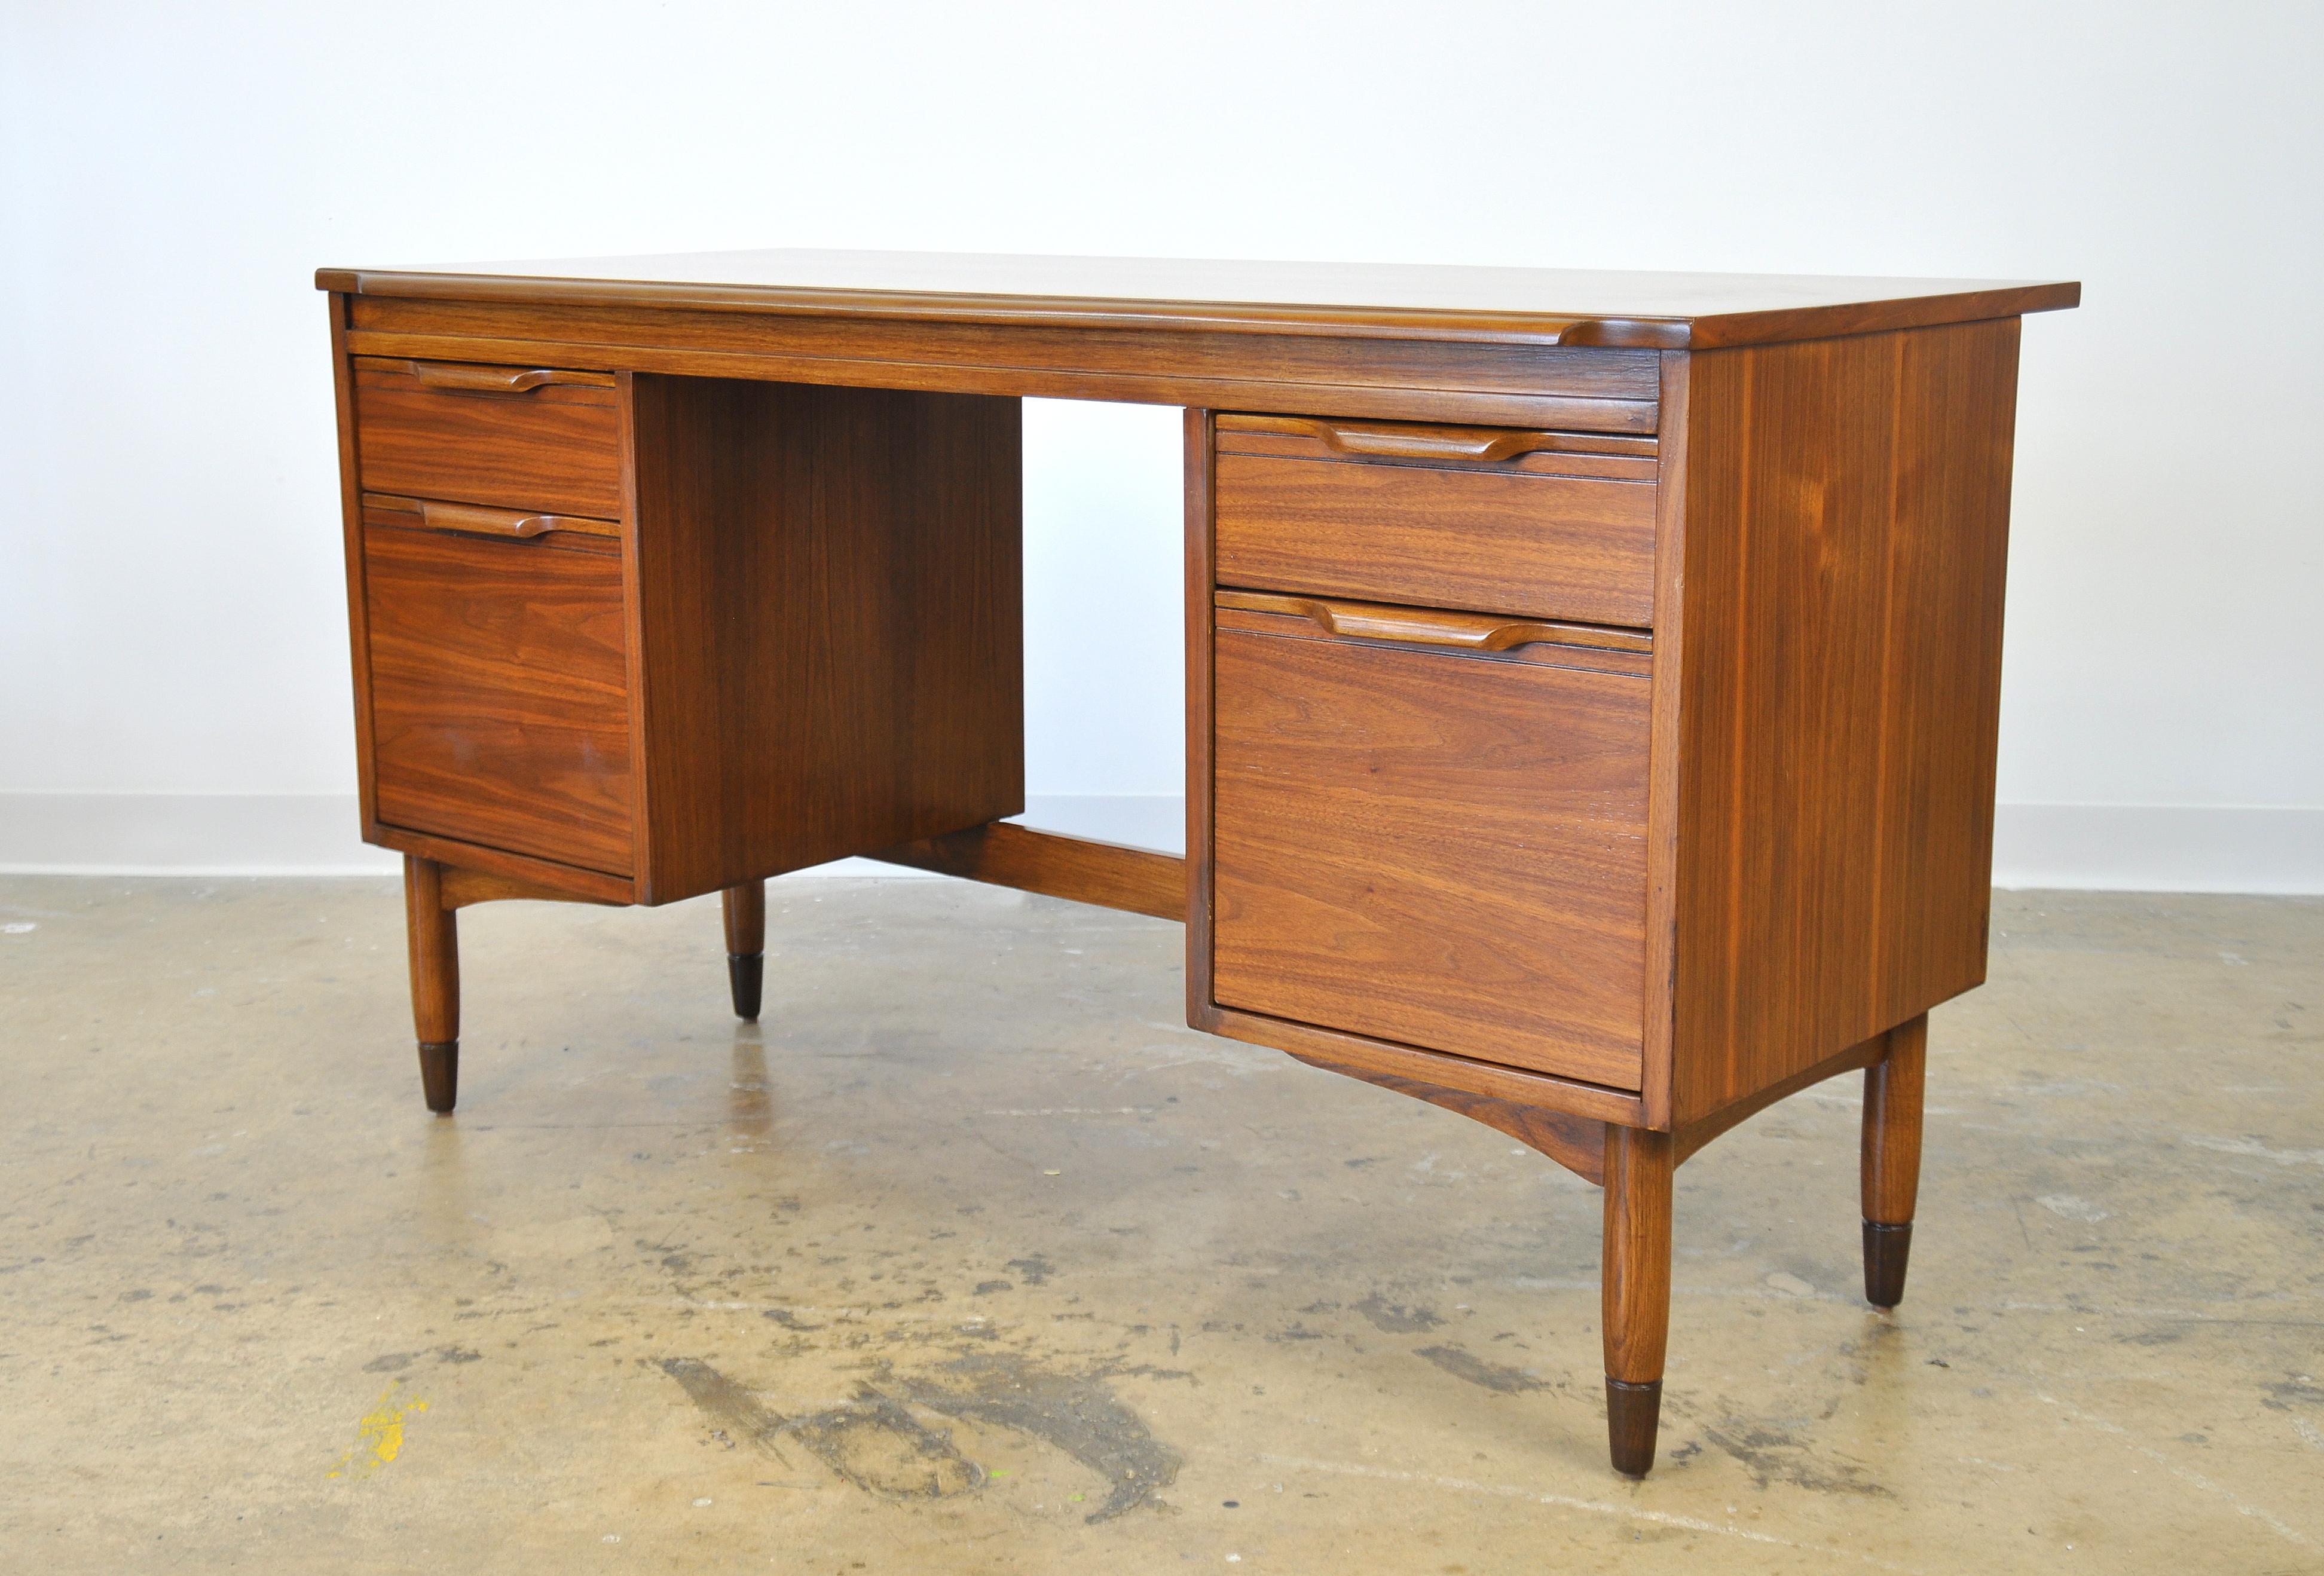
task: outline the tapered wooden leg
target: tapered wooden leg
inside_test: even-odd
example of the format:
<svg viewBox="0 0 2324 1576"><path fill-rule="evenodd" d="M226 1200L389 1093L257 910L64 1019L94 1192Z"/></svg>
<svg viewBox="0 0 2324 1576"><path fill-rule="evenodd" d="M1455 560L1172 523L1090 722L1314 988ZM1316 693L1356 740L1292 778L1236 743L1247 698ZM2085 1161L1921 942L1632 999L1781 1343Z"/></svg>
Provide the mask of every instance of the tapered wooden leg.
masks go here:
<svg viewBox="0 0 2324 1576"><path fill-rule="evenodd" d="M1927 1018L1922 1014L1889 1032L1886 1055L1868 1070L1861 1142L1861 1194L1866 1296L1876 1306L1891 1309L1902 1302L1916 1202L1922 1141Z"/></svg>
<svg viewBox="0 0 2324 1576"><path fill-rule="evenodd" d="M1602 1319L1610 1454L1615 1470L1634 1478L1646 1476L1654 1461L1668 1328L1674 1154L1670 1135L1610 1125L1606 1129Z"/></svg>
<svg viewBox="0 0 2324 1576"><path fill-rule="evenodd" d="M753 881L724 889L724 915L733 1011L739 1018L754 1022L760 1015L762 991L765 919L764 881Z"/></svg>
<svg viewBox="0 0 2324 1576"><path fill-rule="evenodd" d="M407 854L404 871L410 986L424 1094L429 1109L439 1114L451 1112L456 1099L459 1022L459 985L456 914L443 906L443 865Z"/></svg>

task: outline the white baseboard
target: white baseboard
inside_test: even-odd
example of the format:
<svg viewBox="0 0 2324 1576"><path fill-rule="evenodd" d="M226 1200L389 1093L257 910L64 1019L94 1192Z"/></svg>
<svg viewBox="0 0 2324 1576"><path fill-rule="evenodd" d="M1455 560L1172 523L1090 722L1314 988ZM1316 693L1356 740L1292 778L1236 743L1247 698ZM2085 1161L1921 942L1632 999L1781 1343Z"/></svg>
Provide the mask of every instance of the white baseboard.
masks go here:
<svg viewBox="0 0 2324 1576"><path fill-rule="evenodd" d="M271 876L386 874L397 869L397 856L360 843L353 795L61 794L0 793L0 872L104 875ZM2001 888L2324 894L2324 809L2302 808L2004 804L1997 816L1994 880ZM1183 851L1183 801L1175 796L1031 796L1024 821L1037 826L1175 853ZM797 879L841 876L927 879L894 867L850 859L800 873Z"/></svg>
<svg viewBox="0 0 2324 1576"><path fill-rule="evenodd" d="M400 855L362 843L356 797L340 794L0 793L0 872L111 876L309 876L392 873L400 869Z"/></svg>
<svg viewBox="0 0 2324 1576"><path fill-rule="evenodd" d="M2004 804L1997 807L1993 883L2000 888L2275 894L2324 894L2324 807L2167 806Z"/></svg>

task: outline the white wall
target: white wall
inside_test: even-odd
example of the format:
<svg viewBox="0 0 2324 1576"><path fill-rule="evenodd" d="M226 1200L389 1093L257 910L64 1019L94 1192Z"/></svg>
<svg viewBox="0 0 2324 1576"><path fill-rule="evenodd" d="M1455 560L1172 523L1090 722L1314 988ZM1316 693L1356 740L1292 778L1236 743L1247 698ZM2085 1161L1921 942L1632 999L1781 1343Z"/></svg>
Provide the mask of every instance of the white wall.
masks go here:
<svg viewBox="0 0 2324 1576"><path fill-rule="evenodd" d="M315 266L790 244L2085 279L2088 306L2026 324L2001 780L2005 880L2324 890L2324 585L2310 460L2319 431L2317 156L2324 143L2320 10L2314 5L1410 5L1099 6L540 4L33 6L0 8L0 863L324 865L357 858L328 371ZM1175 413L1039 405L1028 410L1030 786L1050 796L1167 795L1178 788Z"/></svg>

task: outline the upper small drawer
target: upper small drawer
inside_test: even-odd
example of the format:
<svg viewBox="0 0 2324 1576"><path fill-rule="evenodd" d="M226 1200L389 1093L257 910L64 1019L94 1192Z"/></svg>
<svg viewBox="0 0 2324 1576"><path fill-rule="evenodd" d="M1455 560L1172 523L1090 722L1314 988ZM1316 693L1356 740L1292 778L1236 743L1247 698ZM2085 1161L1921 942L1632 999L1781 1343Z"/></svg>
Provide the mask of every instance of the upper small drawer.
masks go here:
<svg viewBox="0 0 2324 1576"><path fill-rule="evenodd" d="M1400 425L1271 417L1222 416L1216 422L1214 533L1220 585L1639 627L1652 626L1656 465L1654 439L1485 429Z"/></svg>
<svg viewBox="0 0 2324 1576"><path fill-rule="evenodd" d="M618 397L612 373L361 357L354 359L357 463L363 491L520 510L614 519L622 513Z"/></svg>

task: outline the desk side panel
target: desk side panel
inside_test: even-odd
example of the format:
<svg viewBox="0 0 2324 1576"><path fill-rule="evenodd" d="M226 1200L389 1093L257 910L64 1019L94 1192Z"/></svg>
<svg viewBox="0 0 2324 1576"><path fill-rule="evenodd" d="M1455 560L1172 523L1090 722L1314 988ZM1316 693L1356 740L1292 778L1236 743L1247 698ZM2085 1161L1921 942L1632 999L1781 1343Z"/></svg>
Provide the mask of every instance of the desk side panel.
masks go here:
<svg viewBox="0 0 2324 1576"><path fill-rule="evenodd" d="M1680 673L1672 1120L1694 1121L1803 1072L1985 979L2005 567L2019 324L2010 319L1692 355L1686 373L1684 633L1675 653Z"/></svg>
<svg viewBox="0 0 2324 1576"><path fill-rule="evenodd" d="M335 291L327 296L333 370L356 749L362 836L368 842L379 842L374 770L370 654L363 546L364 532L357 461L357 438L353 367L346 339L349 297Z"/></svg>
<svg viewBox="0 0 2324 1576"><path fill-rule="evenodd" d="M644 802L641 900L661 903L983 823L1022 811L1020 405L1015 399L624 373L631 419L633 628Z"/></svg>

